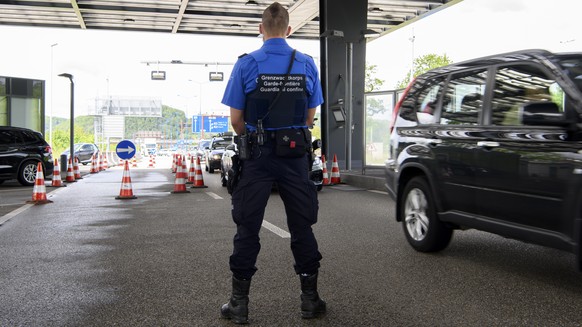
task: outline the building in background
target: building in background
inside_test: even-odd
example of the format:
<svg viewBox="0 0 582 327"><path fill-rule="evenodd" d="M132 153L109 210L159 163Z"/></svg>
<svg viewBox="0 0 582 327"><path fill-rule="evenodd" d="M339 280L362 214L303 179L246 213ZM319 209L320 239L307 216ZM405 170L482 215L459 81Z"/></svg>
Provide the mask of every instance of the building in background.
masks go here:
<svg viewBox="0 0 582 327"><path fill-rule="evenodd" d="M140 117L162 117L162 103L161 99L145 97L114 97L110 96L105 98L99 98L95 99L95 106L89 109L89 115L94 116L94 124L95 142L102 150L109 151L112 144L116 144L120 141L124 139L125 129L125 116Z"/></svg>
<svg viewBox="0 0 582 327"><path fill-rule="evenodd" d="M45 80L40 80L0 76L0 126L12 126L28 128L44 134L45 122Z"/></svg>

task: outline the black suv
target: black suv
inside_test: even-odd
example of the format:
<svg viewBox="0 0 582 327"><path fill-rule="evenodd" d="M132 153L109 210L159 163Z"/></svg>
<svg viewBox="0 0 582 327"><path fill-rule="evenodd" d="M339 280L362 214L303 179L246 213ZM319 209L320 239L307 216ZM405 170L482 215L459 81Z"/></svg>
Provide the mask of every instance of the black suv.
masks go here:
<svg viewBox="0 0 582 327"><path fill-rule="evenodd" d="M52 176L54 167L51 147L44 139L41 133L29 129L16 127L0 126L0 183L10 179L17 179L19 183L26 186L30 186L35 184L37 168L38 163L41 162L43 166L43 173L45 178Z"/></svg>
<svg viewBox="0 0 582 327"><path fill-rule="evenodd" d="M226 147L233 143L233 132L224 132L212 138L209 145L205 149L205 170L213 174L215 169L221 169L221 159Z"/></svg>
<svg viewBox="0 0 582 327"><path fill-rule="evenodd" d="M526 50L472 60L432 70L418 77L408 86L395 109L390 142L390 156L385 165L388 192L396 198L396 219L402 222L405 235L412 247L421 252L440 251L449 244L454 229L473 228L528 242L570 251L577 254L577 266L582 267L582 135L582 53L555 54L542 50Z"/></svg>

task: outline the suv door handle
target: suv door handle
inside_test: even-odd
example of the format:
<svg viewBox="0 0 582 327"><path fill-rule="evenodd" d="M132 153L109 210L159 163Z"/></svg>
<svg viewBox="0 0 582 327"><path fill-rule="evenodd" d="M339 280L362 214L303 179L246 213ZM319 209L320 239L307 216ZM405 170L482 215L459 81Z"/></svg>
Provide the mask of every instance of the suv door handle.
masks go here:
<svg viewBox="0 0 582 327"><path fill-rule="evenodd" d="M489 148L492 147L498 147L501 145L497 142L489 141L479 141L476 146Z"/></svg>

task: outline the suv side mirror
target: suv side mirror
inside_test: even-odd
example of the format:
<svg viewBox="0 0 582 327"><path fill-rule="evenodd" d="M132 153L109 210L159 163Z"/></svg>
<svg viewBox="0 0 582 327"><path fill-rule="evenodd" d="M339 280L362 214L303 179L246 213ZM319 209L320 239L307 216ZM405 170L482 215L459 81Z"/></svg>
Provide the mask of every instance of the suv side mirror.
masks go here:
<svg viewBox="0 0 582 327"><path fill-rule="evenodd" d="M563 113L560 112L558 105L553 102L533 102L522 105L519 110L519 118L522 125L536 125L559 126L564 126L568 124L564 117Z"/></svg>
<svg viewBox="0 0 582 327"><path fill-rule="evenodd" d="M321 139L315 139L312 143L313 151L317 150L317 149L321 148L322 144Z"/></svg>

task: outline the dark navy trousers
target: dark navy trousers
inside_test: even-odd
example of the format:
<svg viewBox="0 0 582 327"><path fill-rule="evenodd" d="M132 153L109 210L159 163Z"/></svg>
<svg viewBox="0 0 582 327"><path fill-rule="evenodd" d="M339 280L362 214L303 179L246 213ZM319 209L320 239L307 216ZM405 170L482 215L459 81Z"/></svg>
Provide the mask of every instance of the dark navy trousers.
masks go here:
<svg viewBox="0 0 582 327"><path fill-rule="evenodd" d="M251 159L242 162L242 169L241 178L232 195L232 217L237 226L237 231L234 237L234 248L233 253L230 257L230 268L234 276L239 279L250 279L257 270L255 264L261 247L259 235L267 203L272 191L272 186L275 181L278 186L278 191L283 201L287 218L287 223L291 236L291 249L295 260L294 269L297 274L307 273L312 274L318 271L322 257L318 249L318 245L311 226L317 222L318 204L316 187L308 178L309 157L307 153L303 158L284 158L276 156L274 152L274 139L268 139L264 146L253 146Z"/></svg>

